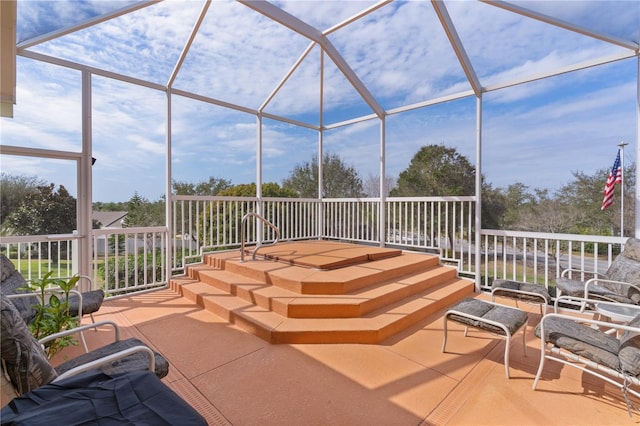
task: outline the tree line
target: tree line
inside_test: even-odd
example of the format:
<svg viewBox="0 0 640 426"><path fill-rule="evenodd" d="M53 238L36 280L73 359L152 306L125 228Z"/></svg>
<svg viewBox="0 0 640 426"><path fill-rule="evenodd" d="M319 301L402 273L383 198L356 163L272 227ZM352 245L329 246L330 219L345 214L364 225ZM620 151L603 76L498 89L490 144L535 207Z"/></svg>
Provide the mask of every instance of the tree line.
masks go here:
<svg viewBox="0 0 640 426"><path fill-rule="evenodd" d="M597 169L591 175L581 171L573 172L573 179L554 192L517 182L505 188L495 188L482 177L482 228L557 233L569 233L595 235L620 235L620 201L605 211L599 210L609 169ZM0 176L0 232L4 235L39 235L68 233L75 229L75 198L61 185L57 187L36 177L9 175L3 172ZM467 196L475 193L475 166L455 149L440 145L428 145L420 148L407 167L397 178L386 178L384 185L385 195L396 197L427 196ZM327 198L379 197L380 177L370 176L364 181L353 166L346 164L337 154L324 154L323 159L323 180L322 197ZM318 198L318 159L315 155L310 161L295 166L281 184L273 182L263 184L262 193L264 197ZM126 202L94 202L93 211L127 211L124 227L165 225L165 199L151 201L136 193ZM235 184L224 178L210 176L208 180L197 182L172 181L172 192L178 195L223 196L256 196L256 184ZM633 235L635 223L635 163L626 166L624 177L625 192L624 209L625 235ZM619 201L620 194L617 188L615 197Z"/></svg>

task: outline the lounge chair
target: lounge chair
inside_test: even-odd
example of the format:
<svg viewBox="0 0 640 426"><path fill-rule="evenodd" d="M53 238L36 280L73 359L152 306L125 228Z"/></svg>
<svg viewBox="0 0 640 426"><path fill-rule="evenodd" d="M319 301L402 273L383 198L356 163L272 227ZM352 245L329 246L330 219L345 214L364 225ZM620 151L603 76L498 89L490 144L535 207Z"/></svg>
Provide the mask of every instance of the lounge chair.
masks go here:
<svg viewBox="0 0 640 426"><path fill-rule="evenodd" d="M87 325L47 336L39 341L34 338L20 314L10 299L0 294L0 355L3 367L10 379L17 394L28 392L41 386L88 370L99 369L108 374L139 370L152 370L160 379L168 373L168 362L159 354L153 351L141 341L135 338L121 340L117 324L107 321ZM44 350L42 344L49 340L61 337L87 329L107 326L113 327L115 340L107 345L66 361L54 368L50 363Z"/></svg>
<svg viewBox="0 0 640 426"><path fill-rule="evenodd" d="M614 260L606 272L602 273L577 269L567 269L562 272L561 277L556 280L556 286L559 291L558 296L566 295L589 300L603 300L635 305L640 305L640 240L630 237L626 242L623 250ZM574 278L578 276L581 278L592 275L592 279L582 280Z"/></svg>
<svg viewBox="0 0 640 426"><path fill-rule="evenodd" d="M540 338L541 350L540 364L532 388L536 389L543 372L546 360L552 360L577 369L600 378L622 389L629 411L631 406L627 395L630 394L640 398L640 327L640 312L627 324L614 323L596 320L575 315L568 315L557 313L558 303L571 302L572 297L562 296L556 300L556 312L545 315L535 329L535 335ZM573 298L577 303L593 303L593 301ZM620 305L616 302L599 301L603 304Z"/></svg>

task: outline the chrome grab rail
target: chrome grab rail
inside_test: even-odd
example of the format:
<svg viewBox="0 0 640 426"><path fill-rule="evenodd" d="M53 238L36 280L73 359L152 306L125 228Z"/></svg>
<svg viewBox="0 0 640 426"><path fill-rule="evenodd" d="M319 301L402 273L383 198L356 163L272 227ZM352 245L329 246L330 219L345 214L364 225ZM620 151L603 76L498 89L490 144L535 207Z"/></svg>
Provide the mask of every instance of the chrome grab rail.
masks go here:
<svg viewBox="0 0 640 426"><path fill-rule="evenodd" d="M249 212L242 217L241 226L241 262L244 262L245 233L245 224L246 220L250 215L260 220L274 230L276 234L276 238L271 245L275 245L279 240L280 236L280 232L278 228L273 224L260 215L254 212ZM262 246L262 242L258 241L255 248L252 253L252 260L255 260L256 253L258 249Z"/></svg>

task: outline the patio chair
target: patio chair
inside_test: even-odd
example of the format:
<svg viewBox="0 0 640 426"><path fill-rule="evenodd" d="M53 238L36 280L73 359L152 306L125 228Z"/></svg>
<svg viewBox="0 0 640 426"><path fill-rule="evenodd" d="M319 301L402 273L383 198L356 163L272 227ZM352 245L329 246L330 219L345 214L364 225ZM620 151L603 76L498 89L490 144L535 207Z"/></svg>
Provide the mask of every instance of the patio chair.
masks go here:
<svg viewBox="0 0 640 426"><path fill-rule="evenodd" d="M570 268L563 271L560 278L556 279L556 286L558 290L558 296L565 295L572 296L588 300L603 300L635 305L640 305L640 240L630 237L626 242L623 250L613 261L606 273L599 273ZM583 281L569 277L577 274L583 276L587 274L593 275L593 278Z"/></svg>
<svg viewBox="0 0 640 426"><path fill-rule="evenodd" d="M93 314L99 310L102 304L104 297L104 291L101 289L93 290L92 279L87 276L81 275L80 278L89 282L90 291L80 291L76 289L70 296L69 301L69 315L81 317L86 314L90 315L92 322L96 323ZM0 293L5 295L24 294L29 294L23 288L27 286L27 282L9 259L4 254L0 254ZM33 306L39 303L38 297L35 296L29 297L24 296L17 300L12 301L27 324L32 321L36 314Z"/></svg>
<svg viewBox="0 0 640 426"><path fill-rule="evenodd" d="M556 312L546 314L535 329L534 334L540 338L541 350L540 364L533 385L535 391L545 367L545 360L552 360L577 369L600 378L622 390L629 412L631 405L627 395L630 394L640 398L640 327L640 314L636 315L628 324L606 322L580 316L557 313L558 304L573 299L569 296L562 296L556 300ZM621 305L617 302L600 301L601 304ZM572 298L581 303L592 303L581 298Z"/></svg>
<svg viewBox="0 0 640 426"><path fill-rule="evenodd" d="M4 295L0 295L0 354L3 368L8 375L17 394L22 394L49 383L89 370L99 369L108 374L147 369L154 372L160 379L168 374L168 362L159 354L153 351L139 339L133 338L121 340L118 325L110 321L105 321L87 325L47 336L39 341L32 335L20 314L10 299ZM50 363L42 345L48 341L91 328L103 327L108 325L114 329L114 342L66 361L54 368Z"/></svg>

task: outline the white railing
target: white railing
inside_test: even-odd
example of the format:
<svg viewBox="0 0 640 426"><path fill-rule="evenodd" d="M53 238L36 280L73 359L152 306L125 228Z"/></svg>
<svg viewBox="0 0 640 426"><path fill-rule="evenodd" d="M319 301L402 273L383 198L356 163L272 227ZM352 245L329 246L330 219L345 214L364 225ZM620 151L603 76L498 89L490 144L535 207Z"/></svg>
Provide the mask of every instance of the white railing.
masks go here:
<svg viewBox="0 0 640 426"><path fill-rule="evenodd" d="M541 284L549 288L555 287L554 281L566 269L577 269L595 272L605 272L621 249L626 238L569 234L561 234L492 230L482 230L481 265L481 286L487 290L494 279L507 279ZM569 276L581 280L591 278L590 274L581 273Z"/></svg>
<svg viewBox="0 0 640 426"><path fill-rule="evenodd" d="M102 288L107 295L117 295L166 285L168 281L166 270L167 231L165 227L147 227L145 228L104 229L92 231L91 281L95 288ZM54 271L52 278L69 277L79 272L78 240L82 237L72 234L47 236L17 236L0 238L0 252L8 256L18 270L26 280L41 278L49 272ZM178 246L180 241L173 244Z"/></svg>
<svg viewBox="0 0 640 426"><path fill-rule="evenodd" d="M282 198L227 197L173 196L172 201L173 213L171 225L173 235L169 236L166 227L92 230L92 280L110 295L122 294L166 285L170 275L183 274L187 264L201 261L203 253L241 247L241 218L249 213L258 212L280 230L280 240L328 239L399 247L403 249L438 253L444 262L455 265L464 276L476 277L475 216L475 197L434 197L388 198L384 206L386 217L384 227L379 226L381 211L380 198L323 200ZM495 278L501 278L540 283L550 288L563 269L577 268L604 272L620 250L625 238L492 230L481 230L479 284L487 290ZM77 235L57 235L48 237L0 237L0 251L8 255L27 279L39 278L52 269L58 277L74 275L77 268ZM248 220L245 231L247 245L271 241L276 237L272 228ZM172 267L166 267L167 250L171 250Z"/></svg>
<svg viewBox="0 0 640 426"><path fill-rule="evenodd" d="M107 295L119 295L150 288L154 288L166 285L168 281L166 269L167 231L166 227L146 227L142 228L104 229L92 230L93 263L93 282L100 284Z"/></svg>
<svg viewBox="0 0 640 426"><path fill-rule="evenodd" d="M439 252L443 260L457 265L458 271L467 274L473 274L472 254L475 229L475 197L429 197L407 198L388 198L386 206L386 232L387 236L386 243L416 250L434 250Z"/></svg>
<svg viewBox="0 0 640 426"><path fill-rule="evenodd" d="M16 268L23 276L27 280L39 279L52 270L56 277L68 277L77 272L74 267L77 263L77 244L78 236L71 234L40 236L12 236L0 238L0 251L12 260Z"/></svg>

